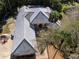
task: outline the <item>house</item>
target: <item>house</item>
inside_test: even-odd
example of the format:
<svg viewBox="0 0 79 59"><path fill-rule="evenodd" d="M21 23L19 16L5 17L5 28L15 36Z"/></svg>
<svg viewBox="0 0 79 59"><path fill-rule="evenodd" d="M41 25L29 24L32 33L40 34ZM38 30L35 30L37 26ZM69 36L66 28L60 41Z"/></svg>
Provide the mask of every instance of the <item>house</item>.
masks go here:
<svg viewBox="0 0 79 59"><path fill-rule="evenodd" d="M50 13L51 13L51 9L48 7L33 7L35 6L31 7L33 6L29 6L27 7L25 6L19 9L19 11L18 16L17 14L15 25L16 23L15 28L14 36L13 40L13 44L11 56L12 56L11 59L37 59L35 58L40 59L48 59L47 47L45 50L43 54L42 56L39 52L38 53L36 38L36 34L35 36L36 32L35 31L39 28L43 26L45 26L49 24L51 22L48 21Z"/></svg>

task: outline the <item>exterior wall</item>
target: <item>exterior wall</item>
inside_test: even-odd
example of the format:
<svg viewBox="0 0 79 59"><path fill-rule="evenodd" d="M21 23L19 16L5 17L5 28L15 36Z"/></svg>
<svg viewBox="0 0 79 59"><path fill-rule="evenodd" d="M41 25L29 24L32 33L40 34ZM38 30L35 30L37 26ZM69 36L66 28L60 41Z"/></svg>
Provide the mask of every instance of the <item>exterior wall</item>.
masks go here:
<svg viewBox="0 0 79 59"><path fill-rule="evenodd" d="M35 54L31 54L33 55L29 55L19 56L15 56L11 55L11 59L36 59L36 58Z"/></svg>
<svg viewBox="0 0 79 59"><path fill-rule="evenodd" d="M41 54L38 52L35 54L30 55L18 56L11 55L11 59L48 59L47 49L46 48L43 54Z"/></svg>
<svg viewBox="0 0 79 59"><path fill-rule="evenodd" d="M48 59L47 49L46 48L43 54L41 54L38 52L35 54L22 56L17 56L11 55L11 59Z"/></svg>

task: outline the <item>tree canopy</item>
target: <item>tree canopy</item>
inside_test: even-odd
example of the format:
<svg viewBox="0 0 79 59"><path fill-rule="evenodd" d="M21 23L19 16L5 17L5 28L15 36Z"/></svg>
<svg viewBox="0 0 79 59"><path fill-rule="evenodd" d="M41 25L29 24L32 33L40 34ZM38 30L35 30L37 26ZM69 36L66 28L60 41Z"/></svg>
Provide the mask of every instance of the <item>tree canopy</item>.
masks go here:
<svg viewBox="0 0 79 59"><path fill-rule="evenodd" d="M17 12L17 7L20 7L24 5L36 5L49 6L55 10L60 11L61 11L62 8L61 3L70 2L76 1L74 0L0 0L0 19L6 17L4 16L8 17L5 15L10 14L12 14L13 17L13 14L16 10ZM6 14L6 13L7 13L8 14ZM9 16L10 15L8 15L8 16Z"/></svg>
<svg viewBox="0 0 79 59"><path fill-rule="evenodd" d="M78 54L79 52L77 49L78 48L79 40L79 21L78 20L76 21L77 20L68 21L70 20L69 16L67 20L67 18L65 18L65 22L63 22L62 26L58 29L48 28L46 32L44 29L40 31L39 36L38 38L37 36L38 42L39 46L38 44L40 50L44 51L43 50L49 45L52 45L53 46L57 49L63 53L63 57L66 59L68 59L70 55L75 53ZM68 22L70 23L67 23Z"/></svg>

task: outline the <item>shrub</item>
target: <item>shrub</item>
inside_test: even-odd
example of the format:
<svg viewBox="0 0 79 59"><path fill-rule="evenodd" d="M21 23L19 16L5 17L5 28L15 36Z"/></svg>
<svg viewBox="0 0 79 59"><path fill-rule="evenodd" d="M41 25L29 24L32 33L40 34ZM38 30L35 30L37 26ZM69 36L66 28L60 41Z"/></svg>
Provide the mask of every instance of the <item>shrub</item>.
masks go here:
<svg viewBox="0 0 79 59"><path fill-rule="evenodd" d="M49 21L52 22L56 22L59 18L61 20L62 19L62 15L57 11L53 11L50 15Z"/></svg>
<svg viewBox="0 0 79 59"><path fill-rule="evenodd" d="M67 10L72 7L74 6L70 5L64 4L62 8L62 10L63 12Z"/></svg>

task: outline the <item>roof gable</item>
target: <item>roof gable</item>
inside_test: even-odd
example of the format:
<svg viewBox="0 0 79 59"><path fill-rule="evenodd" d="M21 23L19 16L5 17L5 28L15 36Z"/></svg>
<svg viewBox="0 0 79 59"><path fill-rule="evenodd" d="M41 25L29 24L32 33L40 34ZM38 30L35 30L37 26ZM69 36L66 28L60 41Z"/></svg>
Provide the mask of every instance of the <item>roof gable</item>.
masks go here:
<svg viewBox="0 0 79 59"><path fill-rule="evenodd" d="M33 20L31 23L34 24L45 23L49 23L48 19L49 18L40 11L37 15Z"/></svg>
<svg viewBox="0 0 79 59"><path fill-rule="evenodd" d="M16 49L13 53L13 55L19 56L18 55L20 56L21 55L27 55L35 53L35 51L31 45L24 39Z"/></svg>

